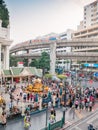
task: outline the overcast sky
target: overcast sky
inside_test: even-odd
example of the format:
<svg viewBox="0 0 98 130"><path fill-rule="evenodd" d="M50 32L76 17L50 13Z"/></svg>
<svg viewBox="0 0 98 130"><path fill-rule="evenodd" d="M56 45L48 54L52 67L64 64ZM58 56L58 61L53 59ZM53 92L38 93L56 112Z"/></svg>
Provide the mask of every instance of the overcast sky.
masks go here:
<svg viewBox="0 0 98 130"><path fill-rule="evenodd" d="M64 32L68 29L72 29L76 30L77 26L82 19L83 21L83 7L88 4L96 0L5 0L5 2L9 11L10 19L10 37L13 41L13 44L19 43L24 41L36 38L38 36L40 36L51 33L52 32L56 33L60 33Z"/></svg>

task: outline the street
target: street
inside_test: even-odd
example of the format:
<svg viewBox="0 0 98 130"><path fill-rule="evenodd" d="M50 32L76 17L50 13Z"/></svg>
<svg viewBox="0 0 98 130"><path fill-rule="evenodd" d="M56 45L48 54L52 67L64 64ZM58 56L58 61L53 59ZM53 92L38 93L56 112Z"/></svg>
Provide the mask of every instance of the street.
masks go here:
<svg viewBox="0 0 98 130"><path fill-rule="evenodd" d="M78 122L72 125L65 129L68 130L89 130L87 129L89 124L93 124L94 127L98 128L98 109L94 112L92 112L94 113L82 119ZM63 130L65 130L64 128Z"/></svg>

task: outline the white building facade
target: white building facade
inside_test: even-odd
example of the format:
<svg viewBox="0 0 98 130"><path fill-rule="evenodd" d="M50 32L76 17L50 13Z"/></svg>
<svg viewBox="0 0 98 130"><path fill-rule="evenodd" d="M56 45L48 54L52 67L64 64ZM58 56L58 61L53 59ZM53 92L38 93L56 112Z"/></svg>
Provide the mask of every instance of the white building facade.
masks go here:
<svg viewBox="0 0 98 130"><path fill-rule="evenodd" d="M10 39L10 28L9 27L5 28L2 27L2 22L0 19L0 73L1 75L1 70L4 69L9 69L9 46L11 45L12 41Z"/></svg>
<svg viewBox="0 0 98 130"><path fill-rule="evenodd" d="M66 71L70 70L70 66L71 62L70 59L57 59L56 62L56 67L60 67L64 70ZM72 29L67 29L66 31L60 34L59 35L59 39L62 40L71 40L72 39L72 35L73 31ZM72 48L70 47L64 47L62 48L58 48L57 47L56 52L65 53L73 51L72 50Z"/></svg>

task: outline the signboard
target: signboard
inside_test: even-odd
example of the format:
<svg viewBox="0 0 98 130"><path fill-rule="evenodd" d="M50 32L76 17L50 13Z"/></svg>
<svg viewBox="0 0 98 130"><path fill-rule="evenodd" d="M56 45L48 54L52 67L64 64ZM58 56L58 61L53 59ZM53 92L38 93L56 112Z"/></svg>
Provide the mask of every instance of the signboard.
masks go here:
<svg viewBox="0 0 98 130"><path fill-rule="evenodd" d="M56 40L56 37L50 37L49 40L54 41Z"/></svg>
<svg viewBox="0 0 98 130"><path fill-rule="evenodd" d="M87 67L93 67L98 68L98 64L89 63L85 63L84 66Z"/></svg>

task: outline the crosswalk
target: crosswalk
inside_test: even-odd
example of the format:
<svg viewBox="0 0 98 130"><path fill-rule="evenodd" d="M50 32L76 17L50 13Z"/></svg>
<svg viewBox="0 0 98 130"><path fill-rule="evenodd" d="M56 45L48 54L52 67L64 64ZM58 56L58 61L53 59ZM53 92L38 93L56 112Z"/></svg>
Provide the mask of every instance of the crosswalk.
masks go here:
<svg viewBox="0 0 98 130"><path fill-rule="evenodd" d="M66 121L65 124L65 128L66 128L71 125L72 125L72 122L70 121Z"/></svg>
<svg viewBox="0 0 98 130"><path fill-rule="evenodd" d="M75 110L75 114L77 115L79 119L82 119L84 115L80 112L78 111L80 110Z"/></svg>
<svg viewBox="0 0 98 130"><path fill-rule="evenodd" d="M83 119L81 118L85 117L90 114L90 113L95 111L98 107L98 104L95 104L93 107L91 112L90 112L88 108L88 110L84 109L80 111L81 110L77 109L75 111L76 116L80 119Z"/></svg>

